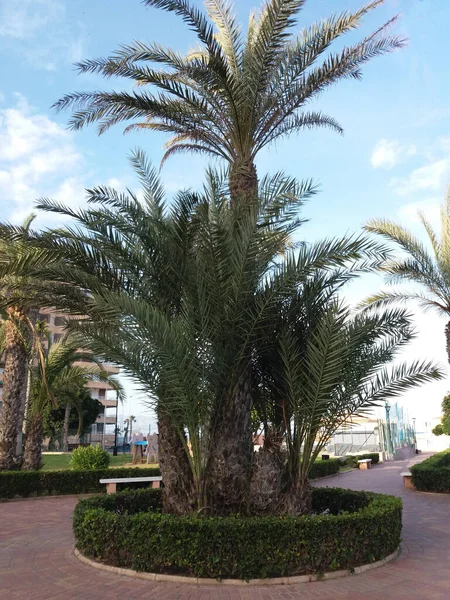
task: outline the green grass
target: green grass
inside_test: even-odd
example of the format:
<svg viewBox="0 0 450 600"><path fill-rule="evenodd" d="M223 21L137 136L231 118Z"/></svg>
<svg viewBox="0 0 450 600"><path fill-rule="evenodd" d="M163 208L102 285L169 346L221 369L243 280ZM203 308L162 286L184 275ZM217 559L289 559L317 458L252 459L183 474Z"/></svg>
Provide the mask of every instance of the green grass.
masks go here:
<svg viewBox="0 0 450 600"><path fill-rule="evenodd" d="M43 465L41 470L45 471L50 471L70 469L70 463L71 453L66 453L64 454L44 454L42 458ZM120 454L117 456L110 455L110 467L120 467L126 464L132 464L132 454Z"/></svg>

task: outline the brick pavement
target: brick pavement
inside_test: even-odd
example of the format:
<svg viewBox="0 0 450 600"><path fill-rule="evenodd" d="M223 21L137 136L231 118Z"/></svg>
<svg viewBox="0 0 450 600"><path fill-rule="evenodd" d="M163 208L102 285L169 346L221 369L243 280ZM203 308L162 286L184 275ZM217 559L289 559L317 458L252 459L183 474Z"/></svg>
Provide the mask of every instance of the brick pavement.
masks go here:
<svg viewBox="0 0 450 600"><path fill-rule="evenodd" d="M64 497L0 503L0 599L61 600L126 600L130 599L167 600L386 600L394 599L433 600L450 598L450 495L423 494L402 488L400 473L407 465L409 461L395 461L367 471L355 471L320 481L319 485L346 487L359 490L365 489L402 496L404 504L404 524L402 552L400 558L381 568L359 575L328 581L285 586L261 587L201 587L194 585L151 582L99 571L81 563L74 555L71 521L76 499Z"/></svg>

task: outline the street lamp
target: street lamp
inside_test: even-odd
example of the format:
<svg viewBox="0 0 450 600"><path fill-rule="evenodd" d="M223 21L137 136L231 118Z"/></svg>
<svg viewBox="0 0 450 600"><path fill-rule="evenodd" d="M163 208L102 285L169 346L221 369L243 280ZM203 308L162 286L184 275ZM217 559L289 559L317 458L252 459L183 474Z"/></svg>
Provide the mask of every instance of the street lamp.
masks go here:
<svg viewBox="0 0 450 600"><path fill-rule="evenodd" d="M417 445L416 432L416 418L412 418L413 425L414 443L415 447Z"/></svg>
<svg viewBox="0 0 450 600"><path fill-rule="evenodd" d="M118 454L117 446L118 428L118 393L116 393L116 406L115 425L115 434L114 443L113 456L117 456Z"/></svg>
<svg viewBox="0 0 450 600"><path fill-rule="evenodd" d="M386 399L385 406L386 418L387 440L387 446L388 454L393 456L393 449L391 436L390 417L390 408L391 408L387 400Z"/></svg>

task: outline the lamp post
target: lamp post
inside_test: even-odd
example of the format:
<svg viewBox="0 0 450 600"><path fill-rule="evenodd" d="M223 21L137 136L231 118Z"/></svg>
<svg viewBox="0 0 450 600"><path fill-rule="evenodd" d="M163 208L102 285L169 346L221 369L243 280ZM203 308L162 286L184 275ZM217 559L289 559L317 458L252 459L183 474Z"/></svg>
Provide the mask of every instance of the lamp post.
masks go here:
<svg viewBox="0 0 450 600"><path fill-rule="evenodd" d="M114 443L113 456L117 456L118 454L117 446L118 428L118 395L116 392L116 405L115 424L115 434Z"/></svg>
<svg viewBox="0 0 450 600"><path fill-rule="evenodd" d="M413 440L415 448L416 448L417 444L416 433L416 418L412 418L413 426Z"/></svg>
<svg viewBox="0 0 450 600"><path fill-rule="evenodd" d="M385 406L386 418L387 440L387 448L388 454L393 456L393 451L391 435L390 416L390 408L391 408L387 400L386 399Z"/></svg>

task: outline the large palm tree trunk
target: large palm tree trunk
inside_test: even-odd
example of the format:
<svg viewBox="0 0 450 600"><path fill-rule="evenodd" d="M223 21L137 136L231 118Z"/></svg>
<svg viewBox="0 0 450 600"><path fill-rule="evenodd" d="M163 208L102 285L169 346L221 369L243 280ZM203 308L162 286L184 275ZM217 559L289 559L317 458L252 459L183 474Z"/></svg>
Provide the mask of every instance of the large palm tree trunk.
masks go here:
<svg viewBox="0 0 450 600"><path fill-rule="evenodd" d="M256 199L258 187L258 183L256 167L254 163L250 161L248 162L240 163L230 166L229 183L230 195L231 203L231 207L234 208L241 206L247 201Z"/></svg>
<svg viewBox="0 0 450 600"><path fill-rule="evenodd" d="M208 502L216 514L224 515L248 511L250 499L250 483L253 453L251 417L252 401L251 368L249 364L243 373L232 394L221 403L210 433L210 453L207 466L206 483ZM238 212L248 203L256 201L258 193L258 183L256 167L253 162L244 160L230 166L229 183L231 209Z"/></svg>
<svg viewBox="0 0 450 600"><path fill-rule="evenodd" d="M196 499L194 495L193 477L187 454L178 430L172 423L169 415L160 412L158 416L158 446L159 464L164 485L163 492L163 504L164 512L181 515L190 513L196 507Z"/></svg>
<svg viewBox="0 0 450 600"><path fill-rule="evenodd" d="M63 428L63 433L62 448L63 452L68 452L68 440L69 424L71 409L71 405L66 403L65 410Z"/></svg>
<svg viewBox="0 0 450 600"><path fill-rule="evenodd" d="M25 340L26 330L25 314L17 308L8 308L8 318L5 323L5 367L3 377L3 387L2 410L0 420L0 470L6 470L13 469L17 464L17 440L22 400L26 391L27 379L28 354Z"/></svg>
<svg viewBox="0 0 450 600"><path fill-rule="evenodd" d="M34 413L29 419L27 428L22 470L38 470L41 465L42 448L43 438L43 424L41 415L38 413Z"/></svg>
<svg viewBox="0 0 450 600"><path fill-rule="evenodd" d="M253 451L251 416L252 399L251 388L251 376L249 368L242 376L234 392L221 404L210 438L211 446L207 470L207 489L208 503L216 514L225 515L247 511L249 498L249 490Z"/></svg>

